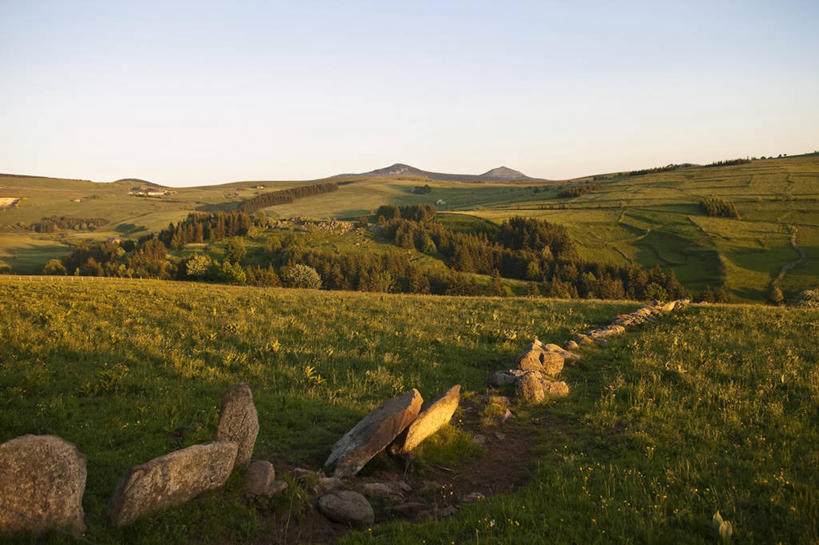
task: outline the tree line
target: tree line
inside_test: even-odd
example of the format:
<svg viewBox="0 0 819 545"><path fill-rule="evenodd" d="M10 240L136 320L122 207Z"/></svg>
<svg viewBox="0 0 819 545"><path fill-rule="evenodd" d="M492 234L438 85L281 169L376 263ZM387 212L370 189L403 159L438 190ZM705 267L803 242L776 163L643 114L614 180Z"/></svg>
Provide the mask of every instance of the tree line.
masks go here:
<svg viewBox="0 0 819 545"><path fill-rule="evenodd" d="M253 226L264 227L267 221L239 212L210 214L196 213L153 236L119 242L77 243L72 253L60 260L51 260L43 271L47 274L68 274L210 281L257 285L319 285L326 289L464 295L508 295L503 278L527 281L527 293L564 298L661 299L681 297L685 291L673 274L656 267L647 271L635 265L617 266L583 261L564 227L532 218L511 218L495 229L480 227L471 232L456 232L435 221L435 209L428 205L405 206L390 206L379 209L382 232L398 247L377 253L340 252L330 249L305 246L301 235L288 235L283 242L277 237L252 264L247 264L243 238ZM201 252L181 259L170 257L167 250L180 248L186 243L216 241L228 239L221 261ZM419 265L404 249L411 248L442 260L443 266ZM479 283L476 274L488 275L491 280ZM293 267L306 267L317 272L317 282L306 269Z"/></svg>
<svg viewBox="0 0 819 545"><path fill-rule="evenodd" d="M319 183L270 192L264 193L255 197L246 200L239 204L237 211L245 213L252 213L271 206L291 203L296 199L302 198L318 194L333 192L338 190L338 184L334 182Z"/></svg>
<svg viewBox="0 0 819 545"><path fill-rule="evenodd" d="M38 222L31 224L28 228L39 233L52 233L61 230L85 230L92 231L108 223L108 220L103 218L82 218L70 216L53 216L43 218Z"/></svg>
<svg viewBox="0 0 819 545"><path fill-rule="evenodd" d="M602 187L598 181L593 183L587 183L569 188L562 191L557 194L557 198L574 198L590 192L598 190Z"/></svg>
<svg viewBox="0 0 819 545"><path fill-rule="evenodd" d="M731 218L739 219L740 216L736 207L732 202L724 200L714 196L702 198L699 202L700 207L706 215L711 216Z"/></svg>

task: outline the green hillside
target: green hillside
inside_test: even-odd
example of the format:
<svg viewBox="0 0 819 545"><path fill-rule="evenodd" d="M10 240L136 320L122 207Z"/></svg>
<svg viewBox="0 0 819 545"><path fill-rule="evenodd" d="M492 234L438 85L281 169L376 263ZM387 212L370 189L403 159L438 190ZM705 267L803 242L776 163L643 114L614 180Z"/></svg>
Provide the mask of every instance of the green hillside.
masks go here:
<svg viewBox="0 0 819 545"><path fill-rule="evenodd" d="M813 154L718 167L688 167L639 175L609 174L563 182L485 183L447 182L416 176L340 176L338 191L307 197L263 210L269 217L356 218L373 213L382 204L441 203L436 208L465 216L463 225L479 218L495 222L518 215L540 218L566 226L579 244L580 256L590 261L615 264L638 264L647 268L657 265L675 272L680 281L695 294L707 287L724 286L734 301L765 301L774 282L789 296L819 284L819 154ZM19 273L38 273L48 259L68 254L67 245L82 239L133 238L157 231L195 211L231 210L243 201L263 193L315 182L241 182L209 187L173 189L174 193L157 197L138 197L128 194L140 181L107 183L0 175L0 197L22 197L15 207L0 209L0 265ZM108 223L92 231L69 230L52 233L37 233L22 227L52 216L107 219ZM707 216L698 201L713 196L735 205L739 219ZM573 198L559 198L561 191L595 181L600 187ZM414 187L428 185L429 193L414 193Z"/></svg>
<svg viewBox="0 0 819 545"><path fill-rule="evenodd" d="M334 441L367 412L392 396L416 386L428 401L454 383L463 385L465 404L475 401L493 371L510 366L521 347L533 338L561 343L577 331L608 322L616 314L635 309L638 303L392 295L227 286L145 280L94 278L0 278L0 442L27 433L60 435L78 446L88 459L88 478L84 501L89 541L96 544L300 542L330 527L306 502L306 492L286 473L295 466L319 468ZM819 539L819 449L817 346L819 311L739 305L694 305L611 341L608 349L584 348L581 362L562 371L572 391L568 398L537 407L513 406L516 418L500 428L489 413L472 416L464 409L403 477L419 488L436 481L451 502L477 491L488 499L463 506L451 517L412 524L380 507L378 525L344 536L342 543L499 543L715 543L710 517L718 510L732 523L737 543L811 543ZM277 473L292 482L288 493L274 501L255 502L242 497L242 472L237 472L225 488L204 494L189 503L116 531L106 520L107 502L120 474L131 465L214 437L221 392L241 380L252 384L262 426L254 456L275 461ZM401 469L382 456L364 471L364 480ZM73 539L55 533L40 543L75 543ZM477 432L490 438L484 449L470 447ZM343 528L334 527L318 541L336 537ZM443 501L435 489L425 502Z"/></svg>

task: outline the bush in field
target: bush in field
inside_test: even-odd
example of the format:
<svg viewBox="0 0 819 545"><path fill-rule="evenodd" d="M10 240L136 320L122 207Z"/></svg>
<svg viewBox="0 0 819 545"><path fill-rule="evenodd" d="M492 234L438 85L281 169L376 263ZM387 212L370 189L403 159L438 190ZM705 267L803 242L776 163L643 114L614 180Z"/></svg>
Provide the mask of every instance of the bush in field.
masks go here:
<svg viewBox="0 0 819 545"><path fill-rule="evenodd" d="M794 302L795 306L806 308L819 308L819 288L811 290L805 290L799 293Z"/></svg>
<svg viewBox="0 0 819 545"><path fill-rule="evenodd" d="M212 259L207 254L195 254L189 258L186 264L185 269L187 276L199 279L205 278L212 264Z"/></svg>
<svg viewBox="0 0 819 545"><path fill-rule="evenodd" d="M46 264L43 270L43 274L50 275L66 275L66 269L62 262L58 259L50 259Z"/></svg>
<svg viewBox="0 0 819 545"><path fill-rule="evenodd" d="M652 282L647 285L645 291L645 299L649 300L653 300L666 301L668 298L668 293L665 288L660 285L656 283Z"/></svg>
<svg viewBox="0 0 819 545"><path fill-rule="evenodd" d="M281 274L281 279L286 286L297 288L320 289L322 284L321 278L317 271L312 267L300 264L296 264L282 269Z"/></svg>
<svg viewBox="0 0 819 545"><path fill-rule="evenodd" d="M233 263L227 260L225 260L220 266L218 262L214 262L213 266L216 270L215 278L219 281L234 284L242 284L246 283L247 278L244 270L239 263Z"/></svg>
<svg viewBox="0 0 819 545"><path fill-rule="evenodd" d="M226 243L225 256L225 260L227 260L236 263L240 263L245 257L247 252L244 244L242 240L237 238L232 238Z"/></svg>

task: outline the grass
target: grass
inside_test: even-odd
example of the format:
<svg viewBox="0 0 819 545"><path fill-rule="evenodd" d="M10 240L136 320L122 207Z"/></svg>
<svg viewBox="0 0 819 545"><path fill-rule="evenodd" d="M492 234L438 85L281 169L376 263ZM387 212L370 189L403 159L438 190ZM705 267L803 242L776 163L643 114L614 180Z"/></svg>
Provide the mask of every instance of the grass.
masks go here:
<svg viewBox="0 0 819 545"><path fill-rule="evenodd" d="M238 471L224 489L205 494L185 506L143 519L127 529L113 530L105 519L105 508L118 477L128 466L214 437L221 391L241 380L253 384L261 425L255 456L318 468L335 440L381 401L415 386L429 400L456 382L467 391L482 391L488 375L512 362L517 351L533 337L556 342L636 307L636 303L410 296L256 288L118 279L4 279L0 283L0 442L27 433L54 433L74 442L88 458L88 482L84 499L89 539L95 543L246 542L267 529L266 513L241 498L242 475ZM574 393L566 400L543 407L517 410L519 425L530 425L538 466L524 489L465 507L454 517L418 525L398 521L345 537L344 543L575 543L715 542L709 519L717 508L733 525L740 542L812 542L819 539L819 473L819 369L815 340L819 335L819 311L716 305L695 307L612 342L610 349L586 351L582 363L563 372ZM450 466L453 451L468 451L468 437L452 427L428 445L420 460ZM69 542L56 534L45 542Z"/></svg>
<svg viewBox="0 0 819 545"><path fill-rule="evenodd" d="M122 531L111 529L105 519L106 506L118 478L125 469L175 449L214 438L221 391L240 381L252 383L262 422L256 456L319 468L334 442L362 416L388 398L415 386L430 400L456 382L471 390L481 389L491 372L513 358L525 338L563 336L635 305L631 303L588 303L580 312L569 302L526 300L510 304L501 299L393 296L93 278L51 280L0 278L0 334L5 341L0 349L0 442L27 433L56 434L76 444L88 458L88 481L85 502L90 539L97 543L168 543L167 536L195 535L197 541L214 542L242 535L242 524L262 525L261 518L239 498L240 477L225 490L206 494L190 506L145 519ZM458 316L441 323L436 316Z"/></svg>

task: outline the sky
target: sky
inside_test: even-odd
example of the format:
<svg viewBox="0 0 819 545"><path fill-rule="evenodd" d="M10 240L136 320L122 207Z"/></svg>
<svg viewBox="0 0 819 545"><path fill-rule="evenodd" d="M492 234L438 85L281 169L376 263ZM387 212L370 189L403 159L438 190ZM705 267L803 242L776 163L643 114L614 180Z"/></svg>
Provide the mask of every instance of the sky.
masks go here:
<svg viewBox="0 0 819 545"><path fill-rule="evenodd" d="M315 1L285 2L0 0L0 172L110 181L131 176L177 187L234 181L314 179L340 173L363 172L401 162L431 171L476 174L504 164L534 177L554 179L688 162L704 163L728 158L813 152L819 148L819 1L561 2L537 1Z"/></svg>

